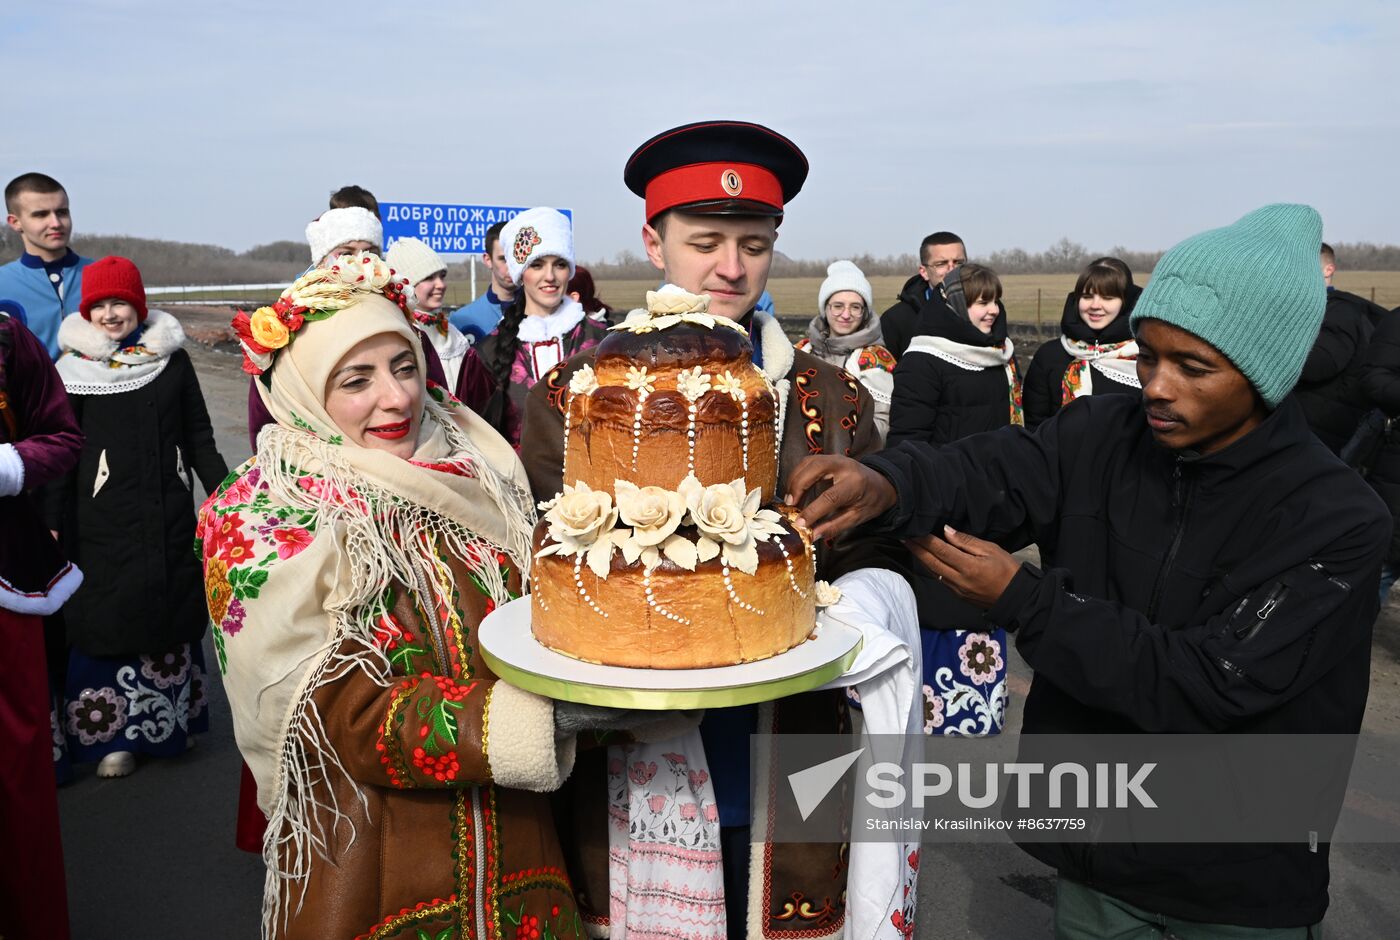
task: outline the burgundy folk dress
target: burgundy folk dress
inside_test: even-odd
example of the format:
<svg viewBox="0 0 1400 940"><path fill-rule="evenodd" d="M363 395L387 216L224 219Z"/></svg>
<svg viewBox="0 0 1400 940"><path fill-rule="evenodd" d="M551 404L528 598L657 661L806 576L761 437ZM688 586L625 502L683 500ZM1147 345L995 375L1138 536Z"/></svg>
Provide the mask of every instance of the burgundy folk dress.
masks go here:
<svg viewBox="0 0 1400 940"><path fill-rule="evenodd" d="M0 645L6 664L0 675L0 785L0 856L8 860L0 869L0 937L69 937L64 873L53 765L53 745L42 617L57 610L83 580L80 571L67 560L45 526L31 491L67 473L76 462L83 442L61 382L43 345L17 321L0 313L0 521Z"/></svg>

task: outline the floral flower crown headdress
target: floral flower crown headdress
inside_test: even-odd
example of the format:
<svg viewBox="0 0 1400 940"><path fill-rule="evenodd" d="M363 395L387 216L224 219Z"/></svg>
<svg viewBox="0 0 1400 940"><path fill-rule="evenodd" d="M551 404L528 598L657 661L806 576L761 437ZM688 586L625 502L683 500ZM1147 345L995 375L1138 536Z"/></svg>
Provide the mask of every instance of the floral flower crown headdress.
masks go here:
<svg viewBox="0 0 1400 940"><path fill-rule="evenodd" d="M338 311L355 303L365 294L377 293L394 302L411 323L413 319L409 300L407 279L400 276L381 258L373 253L364 252L341 257L327 267L319 267L304 274L285 290L273 305L259 308L251 314L239 310L231 323L244 352L242 370L251 375L260 376L270 369L278 351L286 347L306 323L324 320Z"/></svg>

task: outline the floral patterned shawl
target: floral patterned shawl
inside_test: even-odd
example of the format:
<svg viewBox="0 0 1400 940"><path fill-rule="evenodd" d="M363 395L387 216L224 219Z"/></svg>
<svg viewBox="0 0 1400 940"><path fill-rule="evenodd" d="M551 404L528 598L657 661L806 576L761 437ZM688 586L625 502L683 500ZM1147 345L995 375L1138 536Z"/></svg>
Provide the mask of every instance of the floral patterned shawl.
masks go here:
<svg viewBox="0 0 1400 940"><path fill-rule="evenodd" d="M533 516L522 466L507 443L472 412L435 388L424 406L417 450L411 460L346 443L324 408L323 393L330 372L345 353L368 336L395 332L408 340L422 367L422 349L401 309L381 295L369 294L324 321L307 322L276 358L269 385L257 385L276 422L261 430L256 456L235 471L201 509L197 533L218 657L241 751L256 780L260 805L270 818L263 856L268 868L263 914L265 927L287 908L291 886L305 884L315 852L342 817L338 807L316 804L330 788L317 785L344 768L327 739L311 697L318 688L356 669L389 685L389 663L374 634L391 584L409 585L429 611L451 607L434 574L443 551L465 561L474 579L495 604L510 597L496 555L502 551L526 572Z"/></svg>

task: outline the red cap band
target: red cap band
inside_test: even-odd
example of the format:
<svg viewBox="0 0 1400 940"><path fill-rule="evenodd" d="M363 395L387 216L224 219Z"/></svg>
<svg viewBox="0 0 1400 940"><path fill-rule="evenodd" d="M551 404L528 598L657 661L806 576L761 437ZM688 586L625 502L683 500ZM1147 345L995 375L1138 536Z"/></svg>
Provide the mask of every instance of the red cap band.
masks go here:
<svg viewBox="0 0 1400 940"><path fill-rule="evenodd" d="M713 162L688 165L664 172L653 179L646 186L646 218L650 220L669 209L692 204L730 200L741 200L768 205L781 214L784 205L782 189L777 177L770 170L754 164Z"/></svg>

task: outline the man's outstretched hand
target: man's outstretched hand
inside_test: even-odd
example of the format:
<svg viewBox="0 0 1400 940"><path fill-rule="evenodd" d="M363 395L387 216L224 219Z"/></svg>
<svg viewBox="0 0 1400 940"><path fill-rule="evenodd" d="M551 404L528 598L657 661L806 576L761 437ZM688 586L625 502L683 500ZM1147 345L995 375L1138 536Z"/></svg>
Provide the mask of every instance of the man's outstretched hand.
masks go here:
<svg viewBox="0 0 1400 940"><path fill-rule="evenodd" d="M786 501L789 506L800 506L808 491L821 482L828 481L831 485L801 510L799 522L812 529L814 539L833 538L861 523L878 516L893 506L898 498L895 488L882 474L851 458L831 455L816 455L805 458L788 479Z"/></svg>
<svg viewBox="0 0 1400 940"><path fill-rule="evenodd" d="M982 609L990 609L998 601L1021 566L1013 556L996 544L965 534L945 525L943 537L932 535L906 540L906 544L917 559L957 596Z"/></svg>

